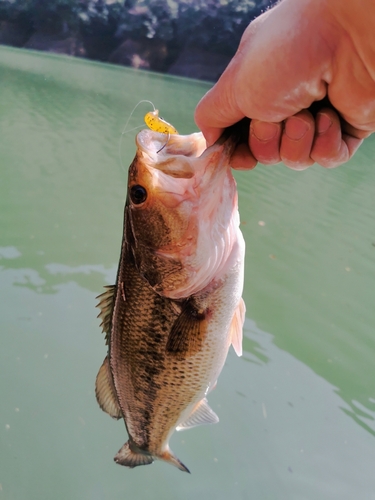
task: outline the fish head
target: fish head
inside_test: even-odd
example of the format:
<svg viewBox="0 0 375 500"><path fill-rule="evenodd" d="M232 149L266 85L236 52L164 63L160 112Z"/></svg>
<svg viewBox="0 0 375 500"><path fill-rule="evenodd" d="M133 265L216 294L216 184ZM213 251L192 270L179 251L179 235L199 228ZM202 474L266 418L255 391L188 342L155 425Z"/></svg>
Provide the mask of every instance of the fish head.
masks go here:
<svg viewBox="0 0 375 500"><path fill-rule="evenodd" d="M157 293L173 299L180 299L204 289L225 264L236 240L239 221L236 184L231 172L230 158L236 144L230 139L219 141L206 150L206 143L201 132L184 136L176 135L167 136L150 130L143 130L136 136L137 153L129 169L126 214L126 240L130 246L135 263L140 273Z"/></svg>

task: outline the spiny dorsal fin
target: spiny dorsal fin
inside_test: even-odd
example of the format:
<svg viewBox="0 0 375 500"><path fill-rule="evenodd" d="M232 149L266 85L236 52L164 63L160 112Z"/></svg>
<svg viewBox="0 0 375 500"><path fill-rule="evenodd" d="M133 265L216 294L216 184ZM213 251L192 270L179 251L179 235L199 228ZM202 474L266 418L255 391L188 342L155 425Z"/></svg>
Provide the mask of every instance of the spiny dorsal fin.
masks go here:
<svg viewBox="0 0 375 500"><path fill-rule="evenodd" d="M98 373L96 380L96 384L95 391L97 400L100 407L104 412L108 413L111 417L115 419L119 419L122 417L122 413L118 403L116 394L110 371L109 360L107 355Z"/></svg>
<svg viewBox="0 0 375 500"><path fill-rule="evenodd" d="M110 328L112 314L114 305L114 301L115 285L104 286L107 290L98 296L99 302L96 307L100 308L100 312L97 317L102 320L100 326L102 328L102 332L106 334L106 344L108 344L108 339Z"/></svg>
<svg viewBox="0 0 375 500"><path fill-rule="evenodd" d="M172 354L183 356L188 355L192 355L200 349L201 344L206 324L206 311L197 309L193 299L189 299L183 304L181 312L172 327L166 345L166 351Z"/></svg>
<svg viewBox="0 0 375 500"><path fill-rule="evenodd" d="M201 425L218 423L219 419L215 412L210 408L207 402L207 398L204 398L195 406L192 412L188 418L183 422L178 425L176 429L178 431L185 430Z"/></svg>
<svg viewBox="0 0 375 500"><path fill-rule="evenodd" d="M231 342L235 351L238 356L242 356L242 348L243 330L243 326L245 318L246 307L244 302L242 298L241 298L233 316L231 327Z"/></svg>

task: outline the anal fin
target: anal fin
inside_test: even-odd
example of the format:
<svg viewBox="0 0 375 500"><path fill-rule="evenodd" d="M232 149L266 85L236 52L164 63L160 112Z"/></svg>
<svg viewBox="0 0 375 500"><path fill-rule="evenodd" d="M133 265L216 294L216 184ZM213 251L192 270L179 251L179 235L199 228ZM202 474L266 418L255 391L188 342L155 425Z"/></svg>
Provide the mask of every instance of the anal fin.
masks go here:
<svg viewBox="0 0 375 500"><path fill-rule="evenodd" d="M243 326L245 318L246 307L244 302L242 298L241 298L233 316L231 327L231 342L233 347L235 351L238 356L242 356L242 348L243 330Z"/></svg>
<svg viewBox="0 0 375 500"><path fill-rule="evenodd" d="M201 425L218 423L219 419L215 412L211 409L207 402L207 398L204 398L195 406L192 412L186 420L178 425L176 429L178 431L185 430Z"/></svg>
<svg viewBox="0 0 375 500"><path fill-rule="evenodd" d="M122 413L120 407L118 403L110 369L108 356L107 355L97 375L95 391L97 400L99 405L104 412L108 413L111 417L115 419L119 419L122 417Z"/></svg>

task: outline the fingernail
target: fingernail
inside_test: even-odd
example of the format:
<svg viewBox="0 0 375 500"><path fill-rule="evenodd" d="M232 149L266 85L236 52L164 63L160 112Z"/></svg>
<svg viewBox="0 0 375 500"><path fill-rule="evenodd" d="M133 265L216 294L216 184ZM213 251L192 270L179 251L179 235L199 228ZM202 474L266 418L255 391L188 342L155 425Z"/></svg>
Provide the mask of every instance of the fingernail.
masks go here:
<svg viewBox="0 0 375 500"><path fill-rule="evenodd" d="M220 132L218 133L217 131L213 131L209 130L211 131L204 132L204 136L206 140L207 146L208 147L212 146L217 140L220 136Z"/></svg>
<svg viewBox="0 0 375 500"><path fill-rule="evenodd" d="M292 118L287 119L285 125L285 133L288 138L295 141L301 140L310 128L309 124L303 120L299 118L295 117L290 117Z"/></svg>
<svg viewBox="0 0 375 500"><path fill-rule="evenodd" d="M316 117L317 130L318 134L322 134L326 132L330 127L332 125L332 121L329 117L329 116L323 113L318 113Z"/></svg>
<svg viewBox="0 0 375 500"><path fill-rule="evenodd" d="M278 132L279 126L276 124L268 122L256 121L252 121L251 126L252 131L256 138L262 141L268 141L274 138Z"/></svg>

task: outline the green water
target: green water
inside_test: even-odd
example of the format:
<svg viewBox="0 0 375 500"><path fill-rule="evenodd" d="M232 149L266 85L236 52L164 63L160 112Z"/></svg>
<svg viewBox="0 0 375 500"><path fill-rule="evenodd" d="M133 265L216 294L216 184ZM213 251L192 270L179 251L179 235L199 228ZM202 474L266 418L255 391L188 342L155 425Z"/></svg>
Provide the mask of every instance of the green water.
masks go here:
<svg viewBox="0 0 375 500"><path fill-rule="evenodd" d="M122 152L124 168L119 165L118 139L132 108L140 99L150 99L182 134L194 131L193 112L196 103L209 86L204 83L2 47L0 51L0 336L0 500L150 500L244 499L259 500L375 500L375 139L369 138L350 163L333 171L315 166L303 172L293 172L281 165L236 174L239 186L242 227L247 245L245 291L247 314L244 336L244 356L238 359L232 351L209 403L220 417L220 423L173 435L170 446L193 473L189 476L162 462L130 471L113 463L113 456L127 439L123 423L113 421L96 406L93 382L106 350L96 317L95 298L104 284L113 283L120 250L127 167L134 154L134 131L123 135ZM148 105L137 109L127 128L140 126Z"/></svg>

